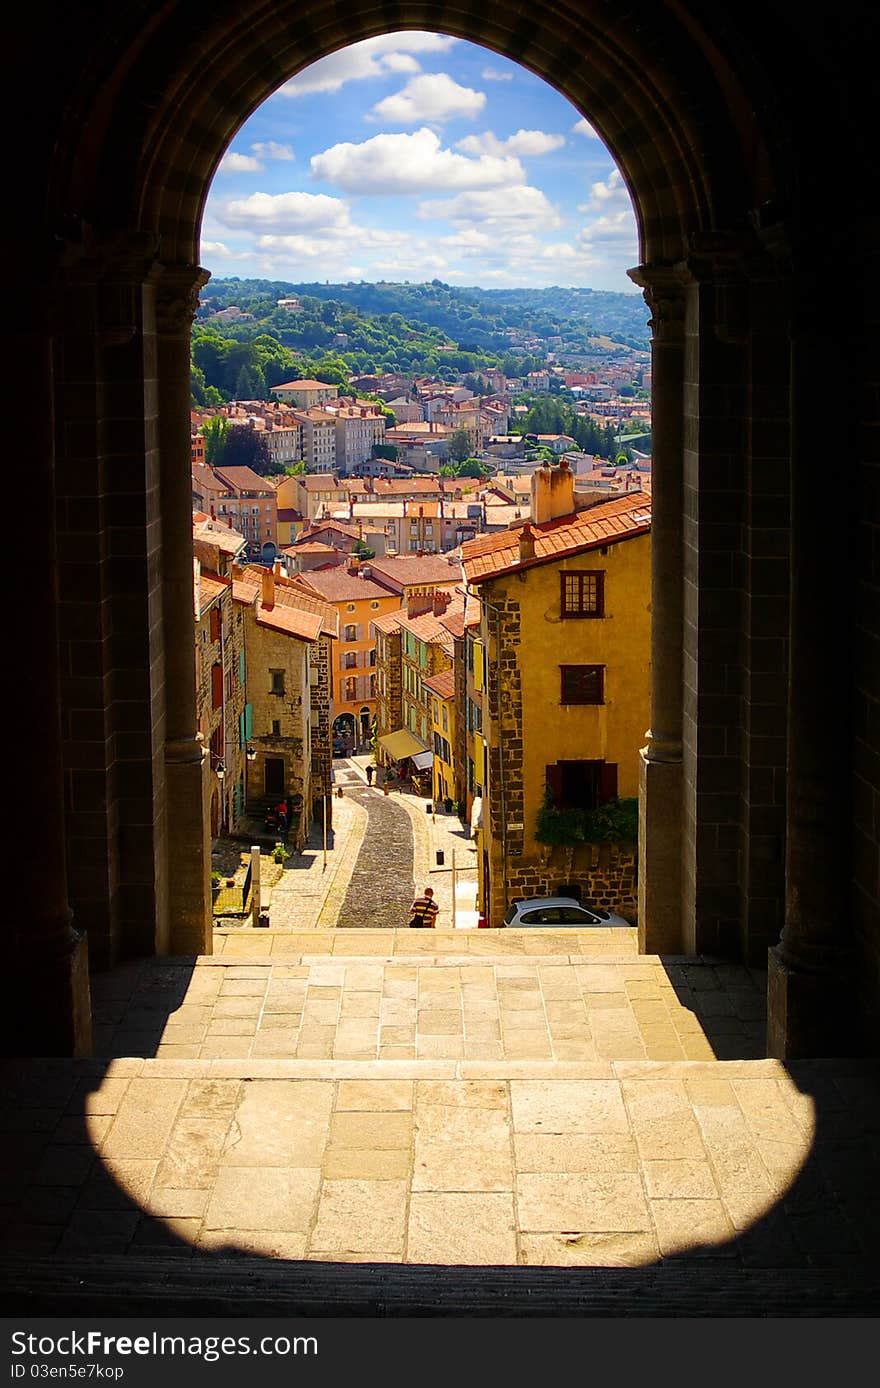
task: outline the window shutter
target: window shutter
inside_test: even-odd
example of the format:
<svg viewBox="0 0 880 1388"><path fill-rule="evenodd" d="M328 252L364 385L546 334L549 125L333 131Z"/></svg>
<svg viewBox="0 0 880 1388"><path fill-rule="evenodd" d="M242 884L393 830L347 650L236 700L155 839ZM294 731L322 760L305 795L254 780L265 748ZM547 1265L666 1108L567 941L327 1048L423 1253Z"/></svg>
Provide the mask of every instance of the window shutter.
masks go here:
<svg viewBox="0 0 880 1388"><path fill-rule="evenodd" d="M241 685L244 685L246 676L245 669L245 653L242 649L239 654L239 676Z"/></svg>
<svg viewBox="0 0 880 1388"><path fill-rule="evenodd" d="M212 693L212 707L215 708L221 707L223 699L223 674L222 667L219 663L213 665L211 673Z"/></svg>
<svg viewBox="0 0 880 1388"><path fill-rule="evenodd" d="M249 703L245 705L244 717L245 723L245 740L249 740L253 732L253 714L252 705Z"/></svg>
<svg viewBox="0 0 880 1388"><path fill-rule="evenodd" d="M546 780L547 788L552 799L555 804L561 804L563 791L563 776L561 764L557 763L546 767Z"/></svg>
<svg viewBox="0 0 880 1388"><path fill-rule="evenodd" d="M210 638L212 642L216 642L220 636L220 612L216 606L210 609L209 617L210 623Z"/></svg>
<svg viewBox="0 0 880 1388"><path fill-rule="evenodd" d="M599 769L599 803L603 804L617 798L617 792L618 765L613 763L602 762Z"/></svg>

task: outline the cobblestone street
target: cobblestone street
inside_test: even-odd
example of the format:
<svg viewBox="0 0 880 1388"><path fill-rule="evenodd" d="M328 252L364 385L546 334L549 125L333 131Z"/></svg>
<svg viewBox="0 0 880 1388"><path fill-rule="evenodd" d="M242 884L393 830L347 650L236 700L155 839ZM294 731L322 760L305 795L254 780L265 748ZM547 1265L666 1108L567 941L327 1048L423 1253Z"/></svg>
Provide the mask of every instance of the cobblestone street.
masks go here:
<svg viewBox="0 0 880 1388"><path fill-rule="evenodd" d="M343 787L346 798L350 798L366 812L367 820L359 852L336 924L344 928L397 928L406 926L414 894L413 871L414 836L410 818L397 801L363 784L355 770L337 769L337 784Z"/></svg>

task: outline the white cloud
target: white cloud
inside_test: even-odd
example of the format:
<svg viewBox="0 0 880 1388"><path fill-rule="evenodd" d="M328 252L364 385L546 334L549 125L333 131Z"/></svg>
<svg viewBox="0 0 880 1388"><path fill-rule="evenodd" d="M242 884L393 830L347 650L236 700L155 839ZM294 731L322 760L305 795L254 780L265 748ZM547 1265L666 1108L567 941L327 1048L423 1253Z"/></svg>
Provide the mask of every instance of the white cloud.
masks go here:
<svg viewBox="0 0 880 1388"><path fill-rule="evenodd" d="M487 67L482 70L481 74L482 80L500 82L511 81L514 73L501 71L491 67Z"/></svg>
<svg viewBox="0 0 880 1388"><path fill-rule="evenodd" d="M454 221L483 223L487 225L500 225L519 224L523 226L533 225L537 228L550 229L560 226L562 219L541 190L524 184L515 186L461 193L451 200L429 200L419 205L418 215L423 218L447 218Z"/></svg>
<svg viewBox="0 0 880 1388"><path fill-rule="evenodd" d="M379 101L372 109L372 119L386 120L395 124L416 124L423 121L435 123L458 117L475 117L482 109L487 101L486 94L460 85L446 73L421 74L411 79L402 90Z"/></svg>
<svg viewBox="0 0 880 1388"><path fill-rule="evenodd" d="M232 253L228 247L223 242L208 240L202 240L200 244L200 258L208 256L214 256L231 257Z"/></svg>
<svg viewBox="0 0 880 1388"><path fill-rule="evenodd" d="M448 189L453 190L482 189L517 183L525 177L518 159L492 156L470 159L442 148L439 136L426 127L410 134L380 134L360 144L340 143L311 158L312 174L348 192L376 195Z"/></svg>
<svg viewBox="0 0 880 1388"><path fill-rule="evenodd" d="M578 238L580 242L590 244L597 241L604 242L617 242L622 246L636 248L637 237L635 220L631 208L626 208L609 215L601 216L582 231Z"/></svg>
<svg viewBox="0 0 880 1388"><path fill-rule="evenodd" d="M571 128L571 133L579 134L587 138L596 139L600 139L600 137L591 124L583 117L575 123Z"/></svg>
<svg viewBox="0 0 880 1388"><path fill-rule="evenodd" d="M293 148L289 145L270 140L263 142L255 142L250 146L257 158L289 162L295 159Z"/></svg>
<svg viewBox="0 0 880 1388"><path fill-rule="evenodd" d="M565 143L565 136L552 134L541 131L521 129L503 141L498 139L491 130L479 135L470 135L457 142L455 147L469 154L491 154L498 155L506 153L525 157L541 155L562 147Z"/></svg>
<svg viewBox="0 0 880 1388"><path fill-rule="evenodd" d="M275 195L257 192L244 199L232 200L215 209L215 217L223 226L255 232L300 233L318 229L341 229L351 224L348 205L330 196L296 192Z"/></svg>
<svg viewBox="0 0 880 1388"><path fill-rule="evenodd" d="M346 47L316 62L281 87L280 95L296 98L319 92L334 92L350 81L381 77L388 73L419 72L420 66L413 54L446 52L457 40L443 35L413 31L404 33L380 35Z"/></svg>
<svg viewBox="0 0 880 1388"><path fill-rule="evenodd" d="M630 197L619 170L615 168L605 181L596 181L590 187L590 202L578 206L578 211L593 211L604 210L610 207L624 208L631 211Z"/></svg>
<svg viewBox="0 0 880 1388"><path fill-rule="evenodd" d="M229 174L258 172L263 169L263 165L257 158L232 151L228 151L221 160L217 170L218 174Z"/></svg>

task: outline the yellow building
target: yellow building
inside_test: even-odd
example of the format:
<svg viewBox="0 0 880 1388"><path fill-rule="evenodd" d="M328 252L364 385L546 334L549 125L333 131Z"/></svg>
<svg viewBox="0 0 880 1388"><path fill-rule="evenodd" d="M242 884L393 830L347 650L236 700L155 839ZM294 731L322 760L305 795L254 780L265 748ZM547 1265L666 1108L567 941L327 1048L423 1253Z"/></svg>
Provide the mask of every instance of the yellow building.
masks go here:
<svg viewBox="0 0 880 1388"><path fill-rule="evenodd" d="M598 869L590 843L555 848L536 837L538 815L545 805L566 815L638 795L638 756L649 720L650 642L650 508L642 496L621 497L575 514L572 473L565 466L538 469L533 478L532 523L495 535L481 537L463 546L463 565L468 584L479 591L482 607L480 637L486 652L486 688L483 696L482 731L487 750L482 811L482 912L498 926L511 899L559 893L562 887L598 905L635 909L634 855L628 850L614 854L616 878L610 881L607 850Z"/></svg>
<svg viewBox="0 0 880 1388"><path fill-rule="evenodd" d="M430 712L430 724L433 752L433 800L438 803L455 800L454 756L455 736L455 671L451 668L432 676L424 678L422 682Z"/></svg>
<svg viewBox="0 0 880 1388"><path fill-rule="evenodd" d="M369 566L364 566L355 556L348 556L346 563L308 571L298 576L297 582L334 607L338 614L340 627L333 676L333 737L361 746L369 744L377 706L376 653L375 638L369 627L373 620L400 607L400 597L371 578Z"/></svg>

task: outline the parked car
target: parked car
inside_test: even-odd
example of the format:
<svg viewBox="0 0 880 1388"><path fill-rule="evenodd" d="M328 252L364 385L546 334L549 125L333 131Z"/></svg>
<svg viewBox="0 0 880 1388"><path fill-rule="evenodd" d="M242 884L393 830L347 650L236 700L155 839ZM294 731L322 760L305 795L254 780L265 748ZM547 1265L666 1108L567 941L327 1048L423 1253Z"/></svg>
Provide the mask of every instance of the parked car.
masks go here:
<svg viewBox="0 0 880 1388"><path fill-rule="evenodd" d="M347 755L347 744L345 740L341 738L335 738L333 741L333 756L343 756Z"/></svg>
<svg viewBox="0 0 880 1388"><path fill-rule="evenodd" d="M630 922L615 913L600 908L584 906L572 897L546 897L521 900L512 902L505 913L504 925L511 927L630 927Z"/></svg>

